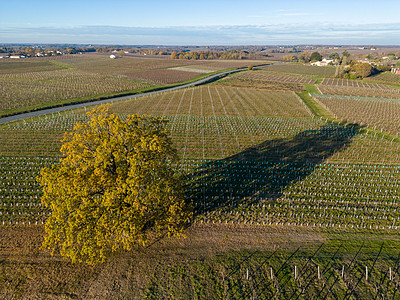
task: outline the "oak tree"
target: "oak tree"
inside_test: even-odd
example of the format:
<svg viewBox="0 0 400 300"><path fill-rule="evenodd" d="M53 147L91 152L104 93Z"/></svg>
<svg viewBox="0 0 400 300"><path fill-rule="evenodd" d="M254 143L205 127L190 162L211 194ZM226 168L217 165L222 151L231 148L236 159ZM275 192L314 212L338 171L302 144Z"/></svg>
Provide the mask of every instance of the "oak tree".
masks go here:
<svg viewBox="0 0 400 300"><path fill-rule="evenodd" d="M322 55L318 52L313 52L310 57L310 60L313 61L321 61L322 59Z"/></svg>
<svg viewBox="0 0 400 300"><path fill-rule="evenodd" d="M185 202L182 185L175 168L177 157L163 120L148 116L131 115L125 118L109 113L107 107L102 106L88 113L89 121L85 123L77 123L73 131L65 134L61 150L63 157L58 164L42 169L38 180L43 188L42 204L52 212L45 224L45 235L43 246L51 250L53 254L57 251L75 261L82 261L92 264L103 262L113 252L121 249L130 250L136 246L145 245L153 238L166 235L182 235L191 214L189 207Z"/></svg>
<svg viewBox="0 0 400 300"><path fill-rule="evenodd" d="M357 63L352 66L352 69L358 77L363 78L365 78L371 75L373 69L371 65L367 63Z"/></svg>

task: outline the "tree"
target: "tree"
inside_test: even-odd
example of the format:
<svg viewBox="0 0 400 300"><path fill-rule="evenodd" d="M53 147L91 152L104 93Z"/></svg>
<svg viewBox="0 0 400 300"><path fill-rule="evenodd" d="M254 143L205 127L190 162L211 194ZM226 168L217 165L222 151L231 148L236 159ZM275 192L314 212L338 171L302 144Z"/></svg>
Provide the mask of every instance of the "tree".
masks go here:
<svg viewBox="0 0 400 300"><path fill-rule="evenodd" d="M24 51L27 55L33 56L35 52L35 50L31 47L26 47Z"/></svg>
<svg viewBox="0 0 400 300"><path fill-rule="evenodd" d="M310 60L309 56L309 52L307 51L303 52L299 57L299 61L306 63L308 63Z"/></svg>
<svg viewBox="0 0 400 300"><path fill-rule="evenodd" d="M355 72L358 77L363 78L370 76L372 72L372 67L370 64L366 63L356 63L358 64L354 64L351 69Z"/></svg>
<svg viewBox="0 0 400 300"><path fill-rule="evenodd" d="M339 60L340 58L339 54L336 52L329 55L329 57L330 59Z"/></svg>
<svg viewBox="0 0 400 300"><path fill-rule="evenodd" d="M176 174L174 166L177 161L177 154L165 129L163 120L147 116L132 115L124 119L109 113L107 107L102 106L88 113L90 120L86 123L76 123L73 132L65 134L61 151L64 155L59 164L41 170L38 180L43 188L42 204L51 211L50 217L46 220L43 246L51 250L53 255L59 248L61 255L68 257L75 261L82 261L92 264L103 262L113 252L121 249L130 250L137 246L144 246L153 238L168 235L181 235L191 215L189 207L185 202L181 181Z"/></svg>
<svg viewBox="0 0 400 300"><path fill-rule="evenodd" d="M283 58L283 60L290 61L296 61L297 59L297 57L291 54L287 54L289 55L285 55L281 58Z"/></svg>
<svg viewBox="0 0 400 300"><path fill-rule="evenodd" d="M322 59L322 55L318 52L313 52L310 57L310 60L313 61L321 61Z"/></svg>
<svg viewBox="0 0 400 300"><path fill-rule="evenodd" d="M343 59L345 57L349 58L351 55L346 49L342 54Z"/></svg>

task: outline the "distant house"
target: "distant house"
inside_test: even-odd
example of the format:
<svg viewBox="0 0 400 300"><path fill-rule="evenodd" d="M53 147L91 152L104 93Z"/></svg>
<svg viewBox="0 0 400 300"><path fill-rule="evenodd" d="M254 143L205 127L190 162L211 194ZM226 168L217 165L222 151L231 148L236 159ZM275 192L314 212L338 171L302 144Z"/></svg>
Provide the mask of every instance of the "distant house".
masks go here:
<svg viewBox="0 0 400 300"><path fill-rule="evenodd" d="M370 64L374 63L369 60L370 59L364 58L366 59L363 59L355 60L360 63L366 63Z"/></svg>
<svg viewBox="0 0 400 300"><path fill-rule="evenodd" d="M8 54L7 56L0 56L0 59L9 58Z"/></svg>
<svg viewBox="0 0 400 300"><path fill-rule="evenodd" d="M25 58L27 57L23 55L11 55L10 58L16 59Z"/></svg>
<svg viewBox="0 0 400 300"><path fill-rule="evenodd" d="M316 66L326 66L330 64L331 62L333 65L334 60L332 59L324 59L326 58L322 59L322 61L319 61L311 63L311 65Z"/></svg>
<svg viewBox="0 0 400 300"><path fill-rule="evenodd" d="M39 52L40 53L36 53L35 56L40 57L46 56L44 54Z"/></svg>
<svg viewBox="0 0 400 300"><path fill-rule="evenodd" d="M392 73L400 75L400 68L392 68L391 71Z"/></svg>
<svg viewBox="0 0 400 300"><path fill-rule="evenodd" d="M111 56L110 54L110 58L113 59L115 59L119 57L117 56L112 54Z"/></svg>

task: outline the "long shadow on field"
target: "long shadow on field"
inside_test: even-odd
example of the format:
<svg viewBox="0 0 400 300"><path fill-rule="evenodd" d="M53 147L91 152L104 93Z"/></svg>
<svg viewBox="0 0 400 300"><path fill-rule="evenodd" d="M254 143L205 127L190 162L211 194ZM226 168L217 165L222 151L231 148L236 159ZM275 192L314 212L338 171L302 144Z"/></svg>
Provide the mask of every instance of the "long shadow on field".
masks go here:
<svg viewBox="0 0 400 300"><path fill-rule="evenodd" d="M192 174L188 174L186 190L188 199L192 199L196 214L207 213L219 207L233 207L243 204L249 205L265 199L273 201L280 197L285 187L302 180L313 172L314 167L338 151L348 147L352 140L360 131L360 126L355 124L345 126L339 125L324 126L317 130L308 130L300 133L293 138L269 140L230 157L205 163L197 167Z"/></svg>

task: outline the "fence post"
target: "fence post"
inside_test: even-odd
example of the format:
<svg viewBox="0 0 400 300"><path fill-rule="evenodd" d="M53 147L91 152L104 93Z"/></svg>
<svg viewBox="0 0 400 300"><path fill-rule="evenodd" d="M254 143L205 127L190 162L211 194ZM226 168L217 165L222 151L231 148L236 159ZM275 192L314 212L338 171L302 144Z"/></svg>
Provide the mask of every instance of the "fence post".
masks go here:
<svg viewBox="0 0 400 300"><path fill-rule="evenodd" d="M317 269L318 280L322 279L321 278L320 273L320 268L318 264Z"/></svg>
<svg viewBox="0 0 400 300"><path fill-rule="evenodd" d="M365 269L366 273L366 281L368 281L368 268L366 265Z"/></svg>

